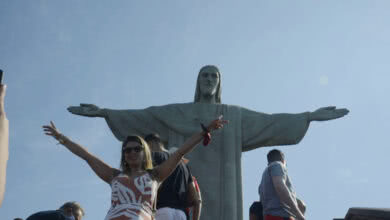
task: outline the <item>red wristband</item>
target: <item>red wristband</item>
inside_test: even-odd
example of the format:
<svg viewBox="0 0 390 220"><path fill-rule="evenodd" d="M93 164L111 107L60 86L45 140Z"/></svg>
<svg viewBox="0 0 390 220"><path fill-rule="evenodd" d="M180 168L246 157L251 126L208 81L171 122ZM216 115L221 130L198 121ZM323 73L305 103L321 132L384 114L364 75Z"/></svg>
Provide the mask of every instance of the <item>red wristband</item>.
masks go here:
<svg viewBox="0 0 390 220"><path fill-rule="evenodd" d="M209 132L204 134L203 145L206 146L211 142L211 135Z"/></svg>
<svg viewBox="0 0 390 220"><path fill-rule="evenodd" d="M206 146L211 142L211 135L209 130L201 123L202 130L205 132L203 136L204 140L203 138L203 145Z"/></svg>

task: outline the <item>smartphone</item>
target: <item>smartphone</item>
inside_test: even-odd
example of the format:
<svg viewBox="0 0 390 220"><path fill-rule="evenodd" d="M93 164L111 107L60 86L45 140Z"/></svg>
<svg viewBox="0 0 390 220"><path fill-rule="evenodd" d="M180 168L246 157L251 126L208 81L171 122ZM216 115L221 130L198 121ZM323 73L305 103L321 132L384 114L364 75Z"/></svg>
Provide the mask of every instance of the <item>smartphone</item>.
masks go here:
<svg viewBox="0 0 390 220"><path fill-rule="evenodd" d="M0 68L0 84L2 84L3 72Z"/></svg>

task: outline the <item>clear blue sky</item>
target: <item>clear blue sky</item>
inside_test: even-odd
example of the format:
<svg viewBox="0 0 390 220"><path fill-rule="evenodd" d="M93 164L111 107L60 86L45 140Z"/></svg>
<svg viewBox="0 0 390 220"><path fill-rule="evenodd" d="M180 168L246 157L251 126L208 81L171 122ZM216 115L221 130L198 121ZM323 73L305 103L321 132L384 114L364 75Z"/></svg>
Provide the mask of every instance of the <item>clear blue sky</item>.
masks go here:
<svg viewBox="0 0 390 220"><path fill-rule="evenodd" d="M103 219L110 205L110 187L93 174L85 162L74 156L63 147L42 133L41 126L53 120L62 132L85 146L92 152L112 166L119 167L119 142L113 137L104 120L80 117L67 113L66 107L84 102L115 109L136 109L150 106L193 101L196 77L200 67L207 64L217 65L222 73L222 103L239 105L254 110L268 113L313 111L322 106L334 105L352 110L347 117L330 122L312 123L303 141L297 145L280 147L286 154L290 176L298 194L308 205L307 219L326 220L345 215L349 207L390 207L390 178L388 174L390 105L389 100L390 0L334 0L320 1L298 0L291 1L271 0L216 1L212 0L186 1L147 1L125 0L108 1L46 0L27 1L17 0L1 0L0 5L0 68L5 71L4 81L7 85L6 109L10 123L10 153L5 200L0 210L0 219L25 218L34 212L58 208L65 201L78 200L87 212L85 220ZM261 148L242 155L243 172L244 220L248 220L248 209L251 203L258 199L257 189L261 174L266 165L265 157L270 148Z"/></svg>

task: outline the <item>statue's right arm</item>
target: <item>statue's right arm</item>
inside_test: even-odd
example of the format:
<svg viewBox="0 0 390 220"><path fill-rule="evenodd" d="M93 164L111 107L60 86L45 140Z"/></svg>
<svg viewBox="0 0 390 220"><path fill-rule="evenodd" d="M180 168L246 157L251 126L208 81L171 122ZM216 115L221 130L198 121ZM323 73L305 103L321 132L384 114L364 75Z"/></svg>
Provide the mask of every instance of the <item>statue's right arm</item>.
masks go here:
<svg viewBox="0 0 390 220"><path fill-rule="evenodd" d="M105 109L102 109L97 106L93 104L84 104L82 103L78 106L71 106L66 109L70 112L70 113L82 116L93 117L103 117L103 118L107 116Z"/></svg>
<svg viewBox="0 0 390 220"><path fill-rule="evenodd" d="M115 174L119 172L118 170L111 167L95 156L88 151L88 150L77 143L73 142L73 141L62 134L57 130L53 122L49 125L43 125L43 129L46 135L51 136L57 140L63 145L70 151L74 154L85 160L98 177L109 184L111 183L111 181Z"/></svg>

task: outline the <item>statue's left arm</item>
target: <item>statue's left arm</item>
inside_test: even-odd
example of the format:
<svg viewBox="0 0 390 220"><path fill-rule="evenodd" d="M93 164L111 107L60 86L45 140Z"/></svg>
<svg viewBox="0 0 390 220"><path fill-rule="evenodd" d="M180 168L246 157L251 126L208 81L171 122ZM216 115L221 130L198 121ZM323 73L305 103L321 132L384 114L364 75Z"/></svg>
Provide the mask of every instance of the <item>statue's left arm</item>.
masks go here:
<svg viewBox="0 0 390 220"><path fill-rule="evenodd" d="M285 113L279 114L267 114L253 111L242 108L242 150L247 151L261 147L266 146L287 145L291 145L299 143L305 135L311 121L323 121L335 119L345 116L349 111L346 109L338 109L334 107L324 107L312 112L307 112L295 114L289 114Z"/></svg>

